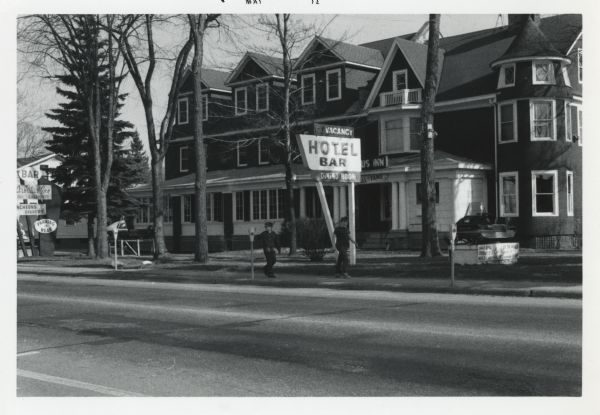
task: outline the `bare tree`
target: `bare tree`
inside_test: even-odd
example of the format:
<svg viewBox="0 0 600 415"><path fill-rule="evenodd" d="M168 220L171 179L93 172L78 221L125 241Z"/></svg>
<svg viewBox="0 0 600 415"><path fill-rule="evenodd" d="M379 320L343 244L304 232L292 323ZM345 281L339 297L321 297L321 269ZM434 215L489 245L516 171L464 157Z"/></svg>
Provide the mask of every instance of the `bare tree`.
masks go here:
<svg viewBox="0 0 600 415"><path fill-rule="evenodd" d="M435 97L438 85L439 49L439 36L440 14L430 14L429 21L429 37L427 59L425 87L421 115L423 138L421 153L422 225L422 245L421 256L428 257L441 255L437 230L436 207L435 175L434 166L434 142L435 134L433 127Z"/></svg>
<svg viewBox="0 0 600 415"><path fill-rule="evenodd" d="M193 39L191 34L183 45L176 57L167 104L158 135L156 131L154 115L154 104L152 94L152 81L158 59L154 35L154 22L163 20L154 15L128 15L122 16L118 30L118 42L141 99L144 108L151 160L152 209L155 249L154 258L164 257L168 254L164 238L164 207L162 186L164 179L163 163L173 131L176 113L177 95L180 88L188 56L193 44ZM146 68L145 76L141 71Z"/></svg>
<svg viewBox="0 0 600 415"><path fill-rule="evenodd" d="M218 14L201 14L197 15L189 14L188 19L192 36L194 49L194 55L192 63L192 70L194 90L194 108L193 115L194 137L195 169L195 203L196 207L195 216L195 238L194 261L206 264L208 258L207 218L206 199L206 173L207 167L205 146L203 134L202 81L202 65L204 53L204 41L205 33L211 24L217 22Z"/></svg>

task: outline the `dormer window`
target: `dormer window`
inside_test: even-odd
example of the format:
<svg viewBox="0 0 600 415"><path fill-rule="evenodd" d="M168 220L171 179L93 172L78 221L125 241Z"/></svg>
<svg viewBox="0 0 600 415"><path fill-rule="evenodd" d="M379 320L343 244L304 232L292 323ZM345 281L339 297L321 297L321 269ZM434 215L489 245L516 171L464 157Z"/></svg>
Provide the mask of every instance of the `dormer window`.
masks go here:
<svg viewBox="0 0 600 415"><path fill-rule="evenodd" d="M315 97L316 93L315 88L315 74L309 74L301 76L301 86L302 92L301 96L303 105L312 104L315 102Z"/></svg>
<svg viewBox="0 0 600 415"><path fill-rule="evenodd" d="M534 61L532 65L533 77L533 84L555 84L554 68L552 62L548 61Z"/></svg>
<svg viewBox="0 0 600 415"><path fill-rule="evenodd" d="M515 64L513 63L511 64L503 65L500 70L498 88L510 87L515 85Z"/></svg>
<svg viewBox="0 0 600 415"><path fill-rule="evenodd" d="M342 91L341 86L341 69L335 69L326 72L326 85L327 101L332 101L341 99L341 95Z"/></svg>
<svg viewBox="0 0 600 415"><path fill-rule="evenodd" d="M235 90L235 115L242 115L247 113L247 87L242 87Z"/></svg>
<svg viewBox="0 0 600 415"><path fill-rule="evenodd" d="M404 69L402 70L394 71L393 74L393 90L396 91L407 89L408 89L407 76L407 71L408 70Z"/></svg>
<svg viewBox="0 0 600 415"><path fill-rule="evenodd" d="M189 120L189 102L187 97L185 98L181 98L178 100L177 111L177 123L181 125L182 124L188 124Z"/></svg>
<svg viewBox="0 0 600 415"><path fill-rule="evenodd" d="M256 87L256 111L259 112L268 110L269 104L268 84L258 84Z"/></svg>

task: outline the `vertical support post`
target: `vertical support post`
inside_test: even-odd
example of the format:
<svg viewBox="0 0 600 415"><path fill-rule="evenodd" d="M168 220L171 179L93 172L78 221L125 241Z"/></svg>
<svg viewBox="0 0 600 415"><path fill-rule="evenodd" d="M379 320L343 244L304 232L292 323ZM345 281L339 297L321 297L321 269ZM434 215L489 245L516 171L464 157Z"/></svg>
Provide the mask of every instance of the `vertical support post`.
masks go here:
<svg viewBox="0 0 600 415"><path fill-rule="evenodd" d="M398 194L399 216L399 229L408 229L408 206L406 194L406 182L398 182Z"/></svg>
<svg viewBox="0 0 600 415"><path fill-rule="evenodd" d="M117 249L117 245L118 231L115 229L114 233L113 231L114 239L114 267L116 271L117 269L117 256L118 252Z"/></svg>
<svg viewBox="0 0 600 415"><path fill-rule="evenodd" d="M316 183L317 192L321 203L323 213L326 223L331 242L333 248L335 249L334 228L332 219L331 214L329 210L327 201L325 193L322 182L319 180L317 180Z"/></svg>
<svg viewBox="0 0 600 415"><path fill-rule="evenodd" d="M24 257L28 257L28 255L26 247L24 241L23 236L21 232L21 228L19 220L19 218L17 218L17 234L21 249L22 249L23 255Z"/></svg>
<svg viewBox="0 0 600 415"><path fill-rule="evenodd" d="M349 225L350 235L353 240L356 241L355 211L355 183L350 181L348 188L349 220ZM356 244L350 244L350 265L356 265Z"/></svg>
<svg viewBox="0 0 600 415"><path fill-rule="evenodd" d="M339 189L340 197L339 195L340 207L340 218L346 216L348 216L347 209L347 186L340 186Z"/></svg>
<svg viewBox="0 0 600 415"><path fill-rule="evenodd" d="M124 256L124 244L123 240L120 241L121 251L121 256Z"/></svg>
<svg viewBox="0 0 600 415"><path fill-rule="evenodd" d="M136 240L137 244L137 255L138 257L141 256L140 246L140 242L139 239Z"/></svg>
<svg viewBox="0 0 600 415"><path fill-rule="evenodd" d="M454 288L455 274L455 254L454 256L455 241L457 232L457 228L455 224L451 224L450 227L450 241L449 250L451 262L451 279L450 286Z"/></svg>
<svg viewBox="0 0 600 415"><path fill-rule="evenodd" d="M300 187L299 192L299 217L303 218L306 217L306 191L304 187Z"/></svg>
<svg viewBox="0 0 600 415"><path fill-rule="evenodd" d="M340 195L339 189L341 189L337 186L333 186L333 222L335 223L339 222L340 216L340 209L339 193Z"/></svg>
<svg viewBox="0 0 600 415"><path fill-rule="evenodd" d="M390 182L391 190L391 202L392 230L396 230L399 229L399 208L398 204L399 200L398 195L398 183L394 182Z"/></svg>

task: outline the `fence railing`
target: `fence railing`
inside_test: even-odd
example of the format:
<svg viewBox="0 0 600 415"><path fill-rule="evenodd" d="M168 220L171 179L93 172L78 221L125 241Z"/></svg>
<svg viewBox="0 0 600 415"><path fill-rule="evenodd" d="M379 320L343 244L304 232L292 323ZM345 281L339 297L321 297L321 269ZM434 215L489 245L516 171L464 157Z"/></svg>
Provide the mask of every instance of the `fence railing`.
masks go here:
<svg viewBox="0 0 600 415"><path fill-rule="evenodd" d="M422 88L416 89L404 89L396 91L386 92L380 94L380 106L388 106L421 103L422 101Z"/></svg>

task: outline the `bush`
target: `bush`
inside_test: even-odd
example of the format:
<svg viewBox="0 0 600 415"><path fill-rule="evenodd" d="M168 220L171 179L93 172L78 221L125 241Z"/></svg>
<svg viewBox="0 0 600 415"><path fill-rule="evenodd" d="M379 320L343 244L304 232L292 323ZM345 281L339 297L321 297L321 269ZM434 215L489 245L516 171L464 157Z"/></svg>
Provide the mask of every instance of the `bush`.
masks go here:
<svg viewBox="0 0 600 415"><path fill-rule="evenodd" d="M330 245L330 240L326 224L323 219L301 218L296 220L297 241L297 245L303 250L303 254L308 257L311 261L321 261L324 257L327 249Z"/></svg>

